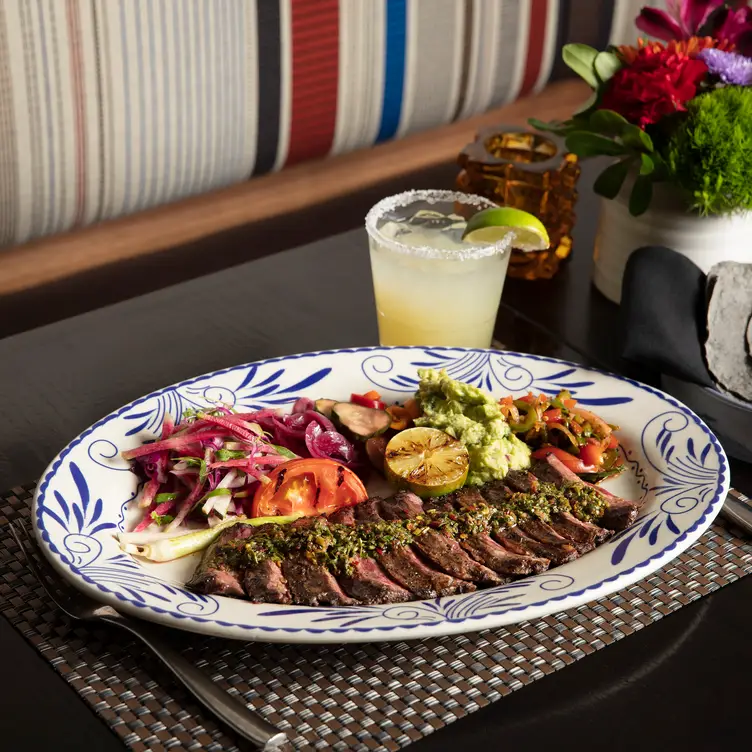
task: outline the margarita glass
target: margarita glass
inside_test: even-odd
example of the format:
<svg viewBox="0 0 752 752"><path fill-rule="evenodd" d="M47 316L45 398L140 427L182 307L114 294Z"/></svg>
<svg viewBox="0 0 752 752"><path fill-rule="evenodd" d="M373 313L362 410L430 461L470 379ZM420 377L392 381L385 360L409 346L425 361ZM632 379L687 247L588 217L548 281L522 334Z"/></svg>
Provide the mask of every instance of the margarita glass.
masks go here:
<svg viewBox="0 0 752 752"><path fill-rule="evenodd" d="M483 197L451 191L416 190L385 198L372 208L366 218L380 341L382 345L460 346L485 348L490 346L514 236L510 231L496 242L482 244L466 242L462 238L467 222L476 212L499 206Z"/></svg>

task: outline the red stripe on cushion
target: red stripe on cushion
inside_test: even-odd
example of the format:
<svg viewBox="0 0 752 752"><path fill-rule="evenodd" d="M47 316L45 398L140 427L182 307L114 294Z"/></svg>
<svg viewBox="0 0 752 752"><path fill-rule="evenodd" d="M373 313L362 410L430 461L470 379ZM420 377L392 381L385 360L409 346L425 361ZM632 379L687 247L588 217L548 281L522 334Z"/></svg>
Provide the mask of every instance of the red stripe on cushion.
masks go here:
<svg viewBox="0 0 752 752"><path fill-rule="evenodd" d="M532 90L540 75L546 37L546 29L548 6L548 0L532 0L528 39L528 45L524 76L520 93L521 97Z"/></svg>
<svg viewBox="0 0 752 752"><path fill-rule="evenodd" d="M339 70L339 0L292 0L291 7L292 80L290 137L286 165L326 155L331 149L335 131Z"/></svg>

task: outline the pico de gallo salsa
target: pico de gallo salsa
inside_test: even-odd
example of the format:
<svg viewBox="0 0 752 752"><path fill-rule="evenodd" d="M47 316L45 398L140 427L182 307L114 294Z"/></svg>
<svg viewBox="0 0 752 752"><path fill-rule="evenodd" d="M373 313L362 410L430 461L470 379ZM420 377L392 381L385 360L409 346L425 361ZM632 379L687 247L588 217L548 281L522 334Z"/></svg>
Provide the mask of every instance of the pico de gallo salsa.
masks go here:
<svg viewBox="0 0 752 752"><path fill-rule="evenodd" d="M513 432L533 449L531 457L538 460L552 453L569 469L589 482L598 483L623 471L624 467L618 439L615 434L619 427L606 422L593 412L579 406L568 391L562 390L555 397L531 392L521 398L515 398L510 395L500 399L500 407Z"/></svg>

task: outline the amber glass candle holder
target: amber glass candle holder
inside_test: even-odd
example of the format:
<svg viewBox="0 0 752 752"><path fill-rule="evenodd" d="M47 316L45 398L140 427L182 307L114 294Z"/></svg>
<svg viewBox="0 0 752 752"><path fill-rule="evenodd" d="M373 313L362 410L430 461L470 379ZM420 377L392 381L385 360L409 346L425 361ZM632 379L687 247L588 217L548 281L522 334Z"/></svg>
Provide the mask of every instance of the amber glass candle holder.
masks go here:
<svg viewBox="0 0 752 752"><path fill-rule="evenodd" d="M549 134L543 135L521 129L500 126L479 131L475 141L464 148L457 159L462 169L456 180L458 190L483 196L501 205L522 209L539 217L548 231L551 243L549 249L530 253L514 250L511 256L508 271L509 276L531 280L552 278L562 262L570 256L572 249L572 230L575 220L576 188L580 170L577 156L567 152L562 140Z"/></svg>

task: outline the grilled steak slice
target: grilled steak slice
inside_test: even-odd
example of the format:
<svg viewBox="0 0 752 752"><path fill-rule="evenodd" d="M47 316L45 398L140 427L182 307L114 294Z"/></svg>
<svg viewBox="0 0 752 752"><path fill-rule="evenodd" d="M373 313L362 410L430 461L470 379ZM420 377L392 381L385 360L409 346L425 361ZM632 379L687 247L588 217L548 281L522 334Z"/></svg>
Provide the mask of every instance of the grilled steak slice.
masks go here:
<svg viewBox="0 0 752 752"><path fill-rule="evenodd" d="M525 493L533 493L537 492L539 485L538 479L532 473L520 470L510 470L507 474L504 479L505 484L514 491Z"/></svg>
<svg viewBox="0 0 752 752"><path fill-rule="evenodd" d="M339 582L346 593L360 602L367 605L404 602L412 599L411 592L390 579L382 568L375 560L367 558L359 558L352 561L352 572L348 574L343 574L338 577Z"/></svg>
<svg viewBox="0 0 752 752"><path fill-rule="evenodd" d="M457 509L470 508L477 505L487 503L480 491L475 488L463 488L447 496L432 500L435 503L445 499L452 502Z"/></svg>
<svg viewBox="0 0 752 752"><path fill-rule="evenodd" d="M539 461L534 465L533 472L541 480L552 483L558 487L567 485L584 486L596 490L606 502L606 508L604 514L598 521L601 526L610 530L619 531L624 529L633 523L636 519L642 503L625 500L612 494L604 489L584 481L569 469L553 455L548 455L545 459Z"/></svg>
<svg viewBox="0 0 752 752"><path fill-rule="evenodd" d="M338 580L344 591L350 596L367 605L404 602L412 599L411 592L390 579L382 567L373 558L356 558L351 561L352 571L348 574L340 574ZM352 526L356 524L369 524L356 522L355 507L343 507L328 517L330 522ZM373 511L368 513L378 516L377 512Z"/></svg>
<svg viewBox="0 0 752 752"><path fill-rule="evenodd" d="M330 605L338 606L345 605L355 605L357 601L349 597L342 589L333 574L325 567L307 558L304 553L296 554L287 557L282 561L281 568L294 603L307 606ZM318 517L301 518L289 524L291 529L297 528L322 526L326 528L327 522L324 516Z"/></svg>
<svg viewBox="0 0 752 752"><path fill-rule="evenodd" d="M503 481L493 481L479 488L482 496L488 503L495 504L502 504L510 498L512 491L505 485Z"/></svg>
<svg viewBox="0 0 752 752"><path fill-rule="evenodd" d="M621 499L617 497L611 497L608 503L603 515L598 521L601 525L609 530L616 531L620 531L625 529L634 523L637 518L640 506L634 502Z"/></svg>
<svg viewBox="0 0 752 752"><path fill-rule="evenodd" d="M379 508L380 514L383 519L392 520L408 519L423 513L423 503L417 495L408 491L399 491L391 497L380 501Z"/></svg>
<svg viewBox="0 0 752 752"><path fill-rule="evenodd" d="M400 546L386 552L379 557L379 561L391 578L413 593L420 599L432 598L460 593L474 591L475 587L472 583L460 580L435 570L422 561L408 546Z"/></svg>
<svg viewBox="0 0 752 752"><path fill-rule="evenodd" d="M568 512L564 512L554 515L550 524L558 534L572 542L575 547L581 554L592 549L610 537L612 532L596 525L578 519Z"/></svg>
<svg viewBox="0 0 752 752"><path fill-rule="evenodd" d="M358 522L377 522L383 519L382 518L379 512L379 506L381 499L378 497L372 497L358 504L354 508L355 520Z"/></svg>
<svg viewBox="0 0 752 752"><path fill-rule="evenodd" d="M329 522L337 524L354 525L355 523L355 512L353 506L349 506L345 507L341 507L326 518Z"/></svg>
<svg viewBox="0 0 752 752"><path fill-rule="evenodd" d="M510 576L522 576L542 572L550 567L549 559L534 555L518 545L514 550L499 544L488 534L476 534L460 541L462 548L476 560L499 574ZM487 503L482 493L476 488L464 488L443 498L453 502L453 507L459 511ZM508 488L494 484L490 491L491 497L502 500L510 494ZM435 505L443 499L434 499L431 503Z"/></svg>
<svg viewBox="0 0 752 752"><path fill-rule="evenodd" d="M409 590L419 598L432 598L462 592L470 592L476 588L473 584L453 577L434 569L425 562L408 546L397 546L378 556L378 560L389 576L403 587ZM415 498L420 506L419 514L422 509L422 502L411 494L403 495L395 502L393 498L387 501L375 497L355 506L357 520L380 521L386 518L382 514L398 514L398 509L416 509Z"/></svg>
<svg viewBox="0 0 752 752"><path fill-rule="evenodd" d="M497 573L508 576L523 576L542 572L549 568L550 560L526 554L513 553L495 542L490 536L483 534L478 534L469 537L461 542L462 548L469 553L472 557Z"/></svg>
<svg viewBox="0 0 752 752"><path fill-rule="evenodd" d="M542 543L558 547L571 553L570 549L574 550L575 554L574 559L579 554L578 550L567 538L563 537L558 533L548 524L536 518L532 518L519 523L519 527L529 536Z"/></svg>
<svg viewBox="0 0 752 752"><path fill-rule="evenodd" d="M287 581L289 590L295 604L313 606L324 605L341 606L354 605L358 602L346 594L341 588L333 574L323 567L310 561L303 554L289 557L282 562L282 572Z"/></svg>
<svg viewBox="0 0 752 752"><path fill-rule="evenodd" d="M243 581L245 592L251 601L271 603L290 604L292 600L285 578L279 565L270 559L266 559L255 566L248 567L245 573Z"/></svg>
<svg viewBox="0 0 752 752"><path fill-rule="evenodd" d="M455 539L437 531L428 531L416 539L415 545L425 557L444 571L456 578L484 584L501 584L505 582L493 570L476 561L463 550Z"/></svg>
<svg viewBox="0 0 752 752"><path fill-rule="evenodd" d="M448 574L459 579L489 584L501 584L502 581L494 571L480 564L465 553L455 539L439 531L429 530L415 539L414 544L427 559ZM381 502L380 509L383 517L389 520L410 519L424 512L422 500L413 493L400 491L392 497Z"/></svg>
<svg viewBox="0 0 752 752"><path fill-rule="evenodd" d="M517 544L509 550L521 549L525 553L548 559L555 565L563 564L576 559L578 555L576 549L569 544L555 545L539 541L527 535L518 525L495 536L506 547L508 543Z"/></svg>
<svg viewBox="0 0 752 752"><path fill-rule="evenodd" d="M207 548L200 563L186 586L198 593L236 597L244 597L245 593L242 582L243 576L242 568L234 563L231 554L233 548L239 548L243 543L253 532L253 526L238 523L228 528L220 534L216 541Z"/></svg>

